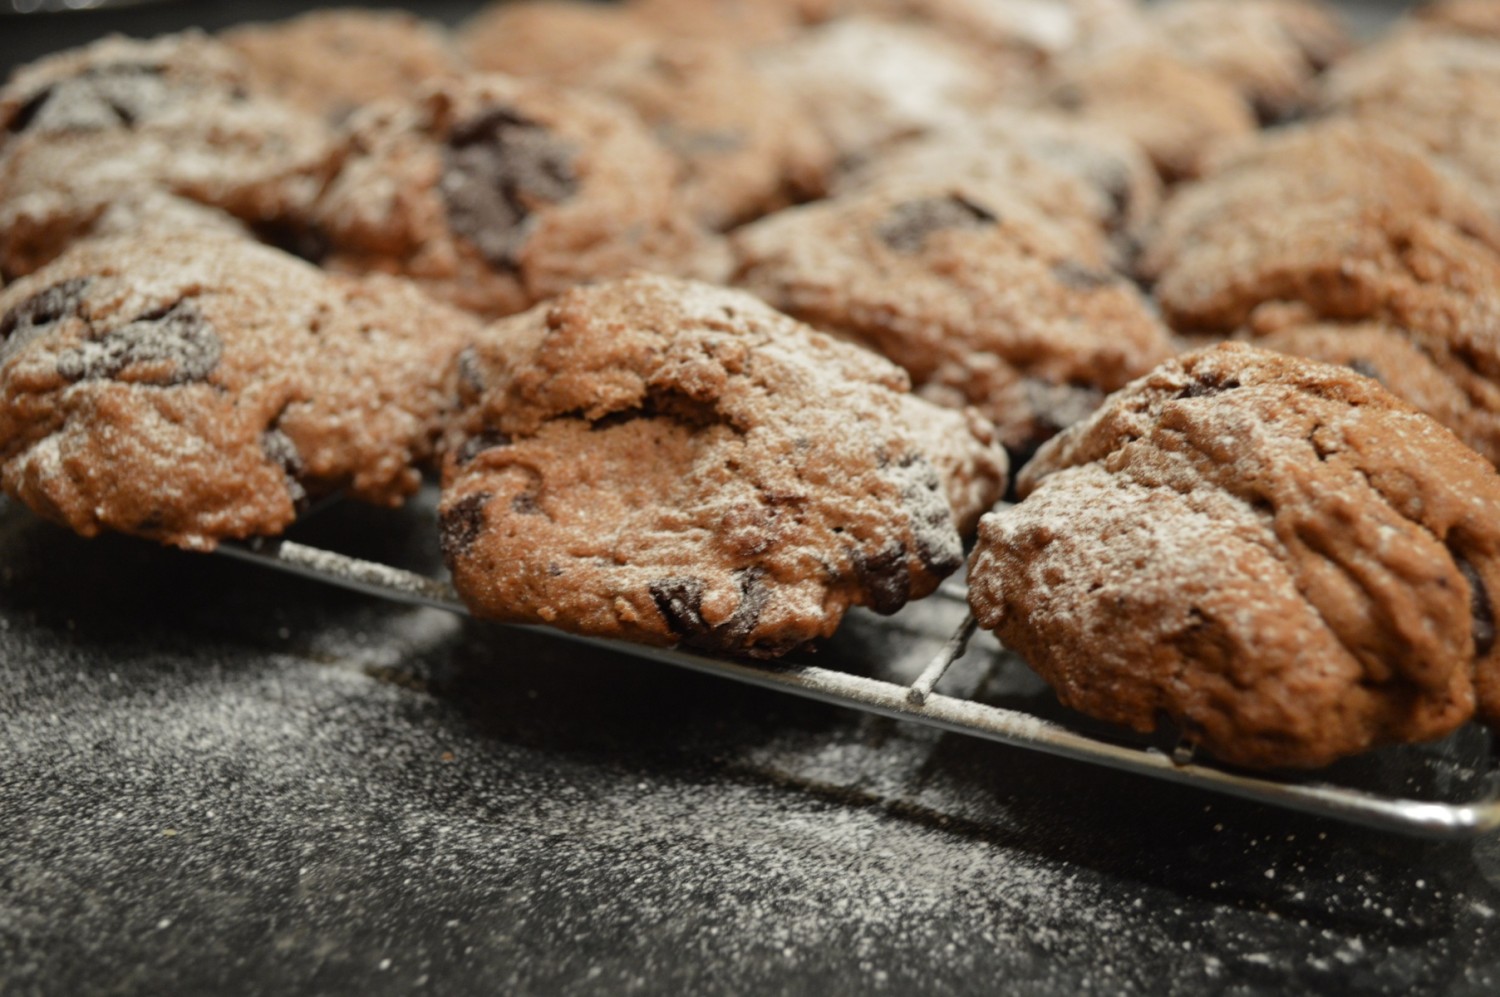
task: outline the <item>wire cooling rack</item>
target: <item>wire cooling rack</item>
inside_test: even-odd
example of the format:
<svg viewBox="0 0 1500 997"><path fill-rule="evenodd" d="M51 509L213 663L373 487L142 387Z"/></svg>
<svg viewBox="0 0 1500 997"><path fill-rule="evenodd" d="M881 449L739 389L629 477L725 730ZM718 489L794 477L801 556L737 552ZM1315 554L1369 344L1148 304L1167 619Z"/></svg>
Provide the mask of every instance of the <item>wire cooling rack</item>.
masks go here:
<svg viewBox="0 0 1500 997"><path fill-rule="evenodd" d="M1232 770L1196 758L1191 748L1151 743L1063 710L1020 661L983 633L977 642L962 583L949 582L934 596L888 619L861 612L853 613L843 629L857 631L853 667L826 667L800 658L770 663L722 658L544 630L563 639L832 704L1289 809L1382 830L1438 839L1472 839L1500 828L1500 770L1490 733L1471 727L1437 744L1387 749L1313 773L1256 774ZM220 546L223 555L389 600L464 614L468 612L447 581L288 540ZM902 668L879 658L902 657Z"/></svg>

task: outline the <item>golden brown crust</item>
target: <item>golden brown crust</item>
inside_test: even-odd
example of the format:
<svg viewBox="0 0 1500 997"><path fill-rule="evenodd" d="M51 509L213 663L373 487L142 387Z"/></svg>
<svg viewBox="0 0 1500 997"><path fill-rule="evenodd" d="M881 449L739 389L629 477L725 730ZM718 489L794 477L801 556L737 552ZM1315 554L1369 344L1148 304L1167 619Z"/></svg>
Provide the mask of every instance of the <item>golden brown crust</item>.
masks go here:
<svg viewBox="0 0 1500 997"><path fill-rule="evenodd" d="M1490 595L1500 583L1500 476L1447 431L1366 379L1343 370L1229 344L1178 358L1112 398L1098 413L1048 444L1020 476L1021 504L985 519L969 577L975 614L1054 685L1065 704L1145 732L1167 716L1192 740L1225 761L1252 766L1317 766L1386 742L1430 739L1451 731L1471 717L1477 688L1482 716L1496 718L1499 663Z"/></svg>
<svg viewBox="0 0 1500 997"><path fill-rule="evenodd" d="M910 399L902 372L875 356L819 335L739 292L645 276L571 291L550 304L497 324L464 359L459 374L467 407L446 469L442 516L445 552L464 600L480 615L660 644L682 642L731 653L776 655L831 632L852 604L887 612L929 592L962 561L956 521L970 518L996 500L1006 484L1004 454L987 440L984 424Z"/></svg>
<svg viewBox="0 0 1500 997"><path fill-rule="evenodd" d="M470 63L478 70L522 77L536 77L567 83L596 71L598 67L636 49L656 47L662 34L622 5L597 3L592 0L501 0L486 7L459 28L458 44Z"/></svg>
<svg viewBox="0 0 1500 997"><path fill-rule="evenodd" d="M180 232L81 243L62 258L0 292L0 478L9 494L87 536L108 528L202 550L225 538L275 534L292 522L298 498L342 489L366 501L394 505L419 485L417 465L431 454L449 400L443 373L478 323L425 297L407 284L378 277L364 280L327 275L298 260L235 235Z"/></svg>

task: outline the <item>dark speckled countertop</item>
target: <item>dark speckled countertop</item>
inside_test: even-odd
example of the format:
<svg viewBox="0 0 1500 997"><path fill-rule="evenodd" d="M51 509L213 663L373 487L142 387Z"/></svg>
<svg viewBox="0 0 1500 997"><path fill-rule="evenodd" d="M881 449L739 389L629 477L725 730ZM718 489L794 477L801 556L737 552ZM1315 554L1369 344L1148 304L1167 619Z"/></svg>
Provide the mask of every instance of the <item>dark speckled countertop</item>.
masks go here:
<svg viewBox="0 0 1500 997"><path fill-rule="evenodd" d="M0 993L38 993L873 993L1500 993L1500 838L1462 845L1418 842L1323 822L810 703L420 609L399 608L239 564L114 537L84 542L0 502ZM297 9L298 4L179 3L154 9L0 24L0 57L10 62L119 26L142 32ZM303 540L396 563L431 566L431 532L418 515L336 507L301 528ZM447 16L471 4L429 4L423 10Z"/></svg>

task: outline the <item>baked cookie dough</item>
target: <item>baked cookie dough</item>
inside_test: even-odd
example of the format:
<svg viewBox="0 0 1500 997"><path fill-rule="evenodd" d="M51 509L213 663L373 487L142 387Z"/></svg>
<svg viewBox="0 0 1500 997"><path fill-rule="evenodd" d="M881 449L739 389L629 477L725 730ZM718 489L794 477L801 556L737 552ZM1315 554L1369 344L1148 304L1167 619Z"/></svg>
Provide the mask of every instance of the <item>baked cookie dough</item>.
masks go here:
<svg viewBox="0 0 1500 997"><path fill-rule="evenodd" d="M931 592L962 560L959 526L998 499L1006 483L1006 459L978 417L928 405L908 396L905 374L878 357L820 335L739 292L654 275L580 288L492 327L460 363L458 379L465 408L447 462L440 515L444 551L463 600L481 617L544 624L584 634L758 656L775 656L832 633L849 607L861 604L886 613Z"/></svg>
<svg viewBox="0 0 1500 997"><path fill-rule="evenodd" d="M82 242L52 264L0 290L0 482L9 496L88 537L108 528L192 549L212 549L220 539L277 534L292 522L302 499L342 490L357 499L393 506L420 484L418 464L431 455L451 399L445 376L460 348L478 331L476 320L428 299L404 282L331 276L289 255L231 234L179 232Z"/></svg>
<svg viewBox="0 0 1500 997"><path fill-rule="evenodd" d="M888 185L782 212L735 232L736 281L782 311L823 330L873 348L906 369L921 395L947 405L973 405L995 422L1001 440L1018 462L1049 436L1089 412L1109 392L1151 369L1171 354L1167 335L1134 285L1110 269L1094 248L1047 221L1007 186L973 183Z"/></svg>
<svg viewBox="0 0 1500 997"><path fill-rule="evenodd" d="M809 26L820 23L851 9L850 0L625 0L624 9L661 34L678 38L726 43L747 47L779 42L796 36Z"/></svg>
<svg viewBox="0 0 1500 997"><path fill-rule="evenodd" d="M1455 295L1490 289L1489 247L1500 246L1500 233L1470 186L1445 174L1418 148L1358 123L1334 121L1288 130L1266 137L1219 163L1211 177L1182 191L1165 207L1138 263L1142 275L1155 282L1155 295L1169 324L1184 331L1230 331L1250 321L1255 310L1267 302L1297 301L1317 316L1349 320L1412 312L1419 307L1405 288L1425 286L1422 296L1445 286Z"/></svg>
<svg viewBox="0 0 1500 997"><path fill-rule="evenodd" d="M323 120L252 91L250 71L233 51L198 32L141 41L115 37L38 61L18 71L0 93L0 278L11 280L42 266L87 232L112 203L161 192L221 208L255 225L303 216L335 164L335 144Z"/></svg>
<svg viewBox="0 0 1500 997"><path fill-rule="evenodd" d="M404 12L351 9L315 11L283 22L246 25L222 33L221 40L239 53L250 66L257 84L294 104L334 120L342 120L355 109L374 100L407 96L427 81L460 74L467 68L441 27Z"/></svg>
<svg viewBox="0 0 1500 997"><path fill-rule="evenodd" d="M515 313L575 285L641 269L714 279L721 276L728 259L721 243L698 225L681 205L676 183L678 165L628 109L600 97L501 76L479 76L436 86L415 103L377 102L351 118L347 162L318 203L315 222L331 249L324 263L338 270L406 274L440 298L491 316Z"/></svg>
<svg viewBox="0 0 1500 997"><path fill-rule="evenodd" d="M1412 15L1423 28L1457 33L1492 39L1500 39L1500 7L1491 0L1437 0L1419 6Z"/></svg>
<svg viewBox="0 0 1500 997"><path fill-rule="evenodd" d="M1258 125L1250 107L1234 88L1212 72L1192 64L1158 46L1130 44L1078 55L1064 61L1046 97L1053 106L1119 132L1137 143L1154 164L1162 178L1168 182L1192 178L1202 174L1216 149L1253 133Z"/></svg>
<svg viewBox="0 0 1500 997"><path fill-rule="evenodd" d="M1225 762L1254 767L1315 766L1386 743L1428 740L1451 732L1478 711L1489 723L1500 719L1500 659L1491 594L1500 590L1500 475L1441 426L1351 371L1229 344L1175 359L1111 399L1092 418L1053 440L1020 475L1020 504L985 517L969 574L972 605L979 623L1024 657L1073 709L1145 732L1167 718L1191 741Z"/></svg>
<svg viewBox="0 0 1500 997"><path fill-rule="evenodd" d="M984 112L961 126L946 128L902 144L841 178L835 191L845 193L886 184L977 182L1008 185L1049 219L1124 262L1132 255L1137 237L1159 206L1162 186L1150 162L1134 143L1108 128L1049 111L1006 108Z"/></svg>

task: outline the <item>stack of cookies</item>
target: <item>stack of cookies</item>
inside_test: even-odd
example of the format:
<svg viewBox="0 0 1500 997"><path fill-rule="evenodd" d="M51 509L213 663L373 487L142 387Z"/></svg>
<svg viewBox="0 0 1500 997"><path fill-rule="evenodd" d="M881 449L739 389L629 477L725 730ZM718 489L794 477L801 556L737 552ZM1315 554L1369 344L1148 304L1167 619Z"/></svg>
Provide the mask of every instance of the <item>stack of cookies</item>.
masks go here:
<svg viewBox="0 0 1500 997"><path fill-rule="evenodd" d="M1500 29L1478 4L1438 3L1359 53L1330 12L1308 0L630 0L620 4L526 0L494 5L454 32L403 14L335 10L224 33L107 40L21 68L0 93L0 476L10 496L87 536L113 529L192 549L281 532L320 495L397 505L431 472L442 474L441 539L457 588L478 615L600 636L770 658L831 635L852 606L893 613L969 561L973 611L1078 709L1145 731L1165 723L1229 763L1312 766L1384 743L1436 738L1473 718L1500 721L1500 658L1490 597L1500 575L1500 178L1486 144L1500 99Z"/></svg>

